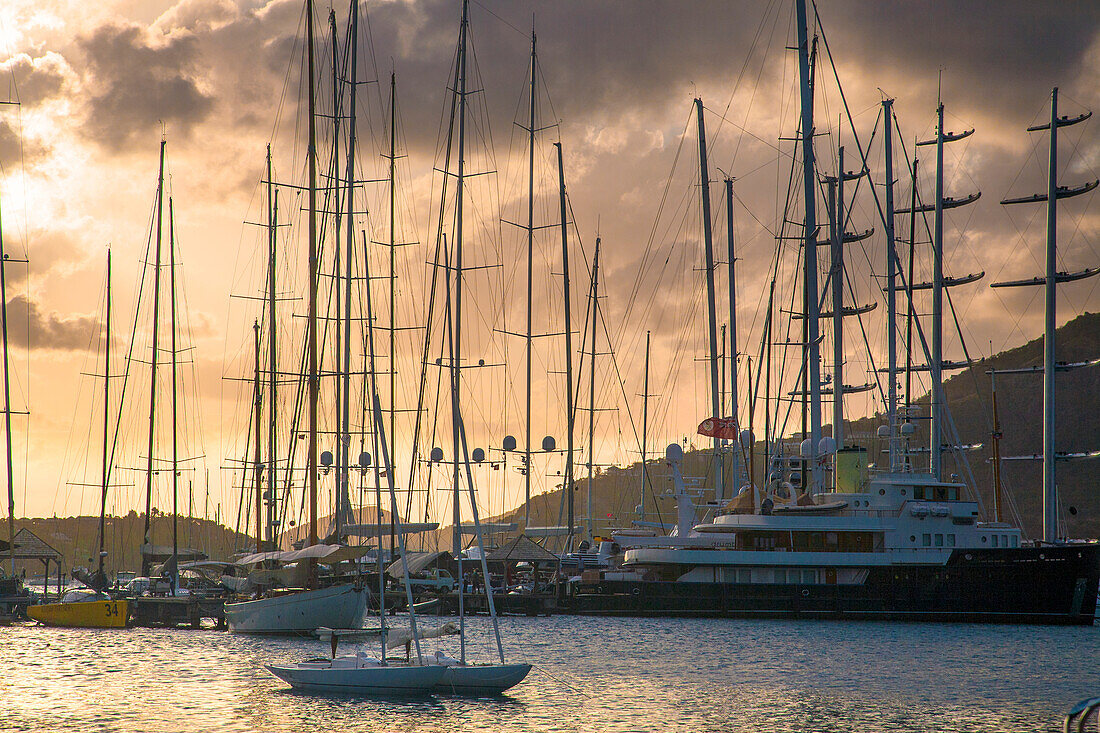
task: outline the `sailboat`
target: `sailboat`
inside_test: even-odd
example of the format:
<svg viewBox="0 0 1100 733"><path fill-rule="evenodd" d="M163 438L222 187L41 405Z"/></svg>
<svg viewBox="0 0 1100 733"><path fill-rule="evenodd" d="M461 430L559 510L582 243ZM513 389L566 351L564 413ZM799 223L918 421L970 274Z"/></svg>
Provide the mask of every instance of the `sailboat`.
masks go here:
<svg viewBox="0 0 1100 733"><path fill-rule="evenodd" d="M47 626L93 628L123 628L127 626L130 614L129 601L124 598L115 598L104 592L108 582L104 568L105 556L105 525L106 503L110 472L108 442L110 399L111 297L111 253L108 249L107 260L105 317L105 331L104 336L105 350L102 463L102 470L98 568L95 574L89 578L91 588L72 591L63 595L59 602L30 606L27 610L28 617Z"/></svg>
<svg viewBox="0 0 1100 733"><path fill-rule="evenodd" d="M468 0L463 1L455 75L454 105L459 120L450 128L457 131L457 165L452 246L450 251L444 246L446 301L446 321L443 326L447 343L453 460L452 489L455 557L461 558L461 482L466 480L481 571L499 662L473 663L467 660L464 591L464 582L460 581L458 589L459 635L460 654L457 659L436 652L434 659L444 666L445 673L436 687L437 692L455 694L499 694L521 682L531 670L531 664L506 663L491 585L476 498L476 492L462 410L461 398L463 262L463 207L465 166L467 74L469 7Z"/></svg>
<svg viewBox="0 0 1100 733"><path fill-rule="evenodd" d="M287 634L310 633L320 627L361 629L367 611L368 591L358 583L342 584L317 588L316 561L331 551L333 547L319 544L317 527L318 482L318 316L317 311L318 281L317 252L318 248L317 195L316 110L312 0L306 0L306 14L308 94L308 118L309 266L309 309L307 322L308 422L307 476L309 507L309 545L299 552L308 564L307 587L268 595L260 598L224 604L229 631L235 633Z"/></svg>
<svg viewBox="0 0 1100 733"><path fill-rule="evenodd" d="M306 660L293 665L266 665L269 671L295 688L315 692L391 696L430 694L442 684L447 669L432 658L424 658L421 649L421 636L437 637L461 632L452 622L422 633L418 626L411 586L404 530L399 522L395 532L400 550L403 581L410 624L408 629L387 629L386 619L384 574L379 573L379 614L380 628L376 630L345 630L321 627L316 635L331 642L331 658ZM393 466L386 437L386 428L377 389L377 378L375 370L375 348L369 265L367 259L366 286L369 377L375 440L382 456L382 463L387 479L391 510L396 518L398 510ZM374 658L362 652L352 655L336 656L338 643L341 638L352 640L369 636L380 638L381 658ZM387 648L405 646L406 654L404 658L387 657ZM381 492L379 486L377 516L381 518ZM381 535L379 535L379 562L381 562Z"/></svg>

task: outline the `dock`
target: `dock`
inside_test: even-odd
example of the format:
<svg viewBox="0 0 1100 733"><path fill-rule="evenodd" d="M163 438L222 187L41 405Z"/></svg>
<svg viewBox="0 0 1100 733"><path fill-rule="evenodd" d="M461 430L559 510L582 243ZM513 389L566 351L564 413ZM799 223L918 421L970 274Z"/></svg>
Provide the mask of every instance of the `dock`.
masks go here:
<svg viewBox="0 0 1100 733"><path fill-rule="evenodd" d="M223 597L181 596L174 597L140 596L131 599L131 625L139 627L171 627L188 626L192 628L199 628L204 620L213 621L217 629L224 629L226 625Z"/></svg>

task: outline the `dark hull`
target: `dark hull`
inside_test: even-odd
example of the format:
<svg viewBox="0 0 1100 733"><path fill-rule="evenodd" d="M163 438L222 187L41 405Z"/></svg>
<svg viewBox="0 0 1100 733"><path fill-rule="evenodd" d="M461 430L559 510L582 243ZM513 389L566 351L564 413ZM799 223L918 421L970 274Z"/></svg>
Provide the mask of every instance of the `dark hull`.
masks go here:
<svg viewBox="0 0 1100 733"><path fill-rule="evenodd" d="M1092 625L1094 619L1100 575L1100 544L1084 544L997 550L956 550L944 567L902 566L871 568L863 585L740 584L657 581L602 581L598 584L579 586L564 602L563 611L586 615L761 617L865 619L917 621Z"/></svg>

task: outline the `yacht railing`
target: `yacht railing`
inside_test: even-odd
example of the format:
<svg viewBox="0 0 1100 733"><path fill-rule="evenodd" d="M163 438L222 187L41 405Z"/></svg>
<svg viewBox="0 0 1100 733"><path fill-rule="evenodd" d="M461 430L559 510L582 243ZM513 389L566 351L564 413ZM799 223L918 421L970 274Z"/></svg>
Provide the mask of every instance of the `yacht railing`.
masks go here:
<svg viewBox="0 0 1100 733"><path fill-rule="evenodd" d="M1094 727L1100 729L1100 716L1097 712L1100 707L1100 697L1095 697L1078 702L1064 717L1064 733L1083 733L1090 721L1094 723Z"/></svg>

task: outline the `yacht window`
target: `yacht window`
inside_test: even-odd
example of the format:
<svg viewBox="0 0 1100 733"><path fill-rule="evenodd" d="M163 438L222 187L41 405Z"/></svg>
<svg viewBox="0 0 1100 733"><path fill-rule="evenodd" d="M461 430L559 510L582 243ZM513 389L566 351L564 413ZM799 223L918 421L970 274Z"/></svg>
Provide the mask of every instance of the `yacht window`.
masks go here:
<svg viewBox="0 0 1100 733"><path fill-rule="evenodd" d="M802 572L802 584L817 584L817 571L814 569L804 569Z"/></svg>
<svg viewBox="0 0 1100 733"><path fill-rule="evenodd" d="M936 533L935 536L935 547L944 547L944 538L943 534Z"/></svg>
<svg viewBox="0 0 1100 733"><path fill-rule="evenodd" d="M954 547L956 542L956 538L955 534L947 534L947 546Z"/></svg>
<svg viewBox="0 0 1100 733"><path fill-rule="evenodd" d="M1014 536L1012 538L1012 546L1014 547L1018 547L1018 537Z"/></svg>
<svg viewBox="0 0 1100 733"><path fill-rule="evenodd" d="M927 547L931 546L931 535L927 533L922 535L922 542L923 546Z"/></svg>
<svg viewBox="0 0 1100 733"><path fill-rule="evenodd" d="M752 573L750 569L736 569L736 581L739 583L751 583L751 579Z"/></svg>
<svg viewBox="0 0 1100 733"><path fill-rule="evenodd" d="M992 535L992 546L994 547L998 547L998 535Z"/></svg>
<svg viewBox="0 0 1100 733"><path fill-rule="evenodd" d="M801 579L801 571L797 569L789 569L787 575L788 583L796 585L800 583Z"/></svg>

